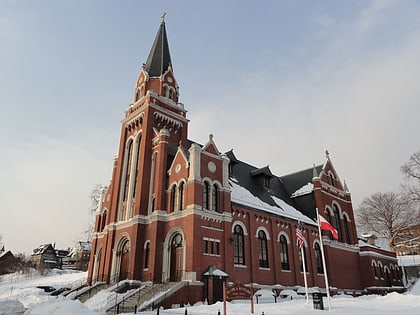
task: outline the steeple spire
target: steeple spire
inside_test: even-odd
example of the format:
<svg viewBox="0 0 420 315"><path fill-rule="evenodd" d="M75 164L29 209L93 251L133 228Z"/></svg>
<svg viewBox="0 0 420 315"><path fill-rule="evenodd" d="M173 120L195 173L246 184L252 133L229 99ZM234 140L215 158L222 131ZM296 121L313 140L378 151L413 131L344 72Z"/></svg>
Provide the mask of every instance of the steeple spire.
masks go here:
<svg viewBox="0 0 420 315"><path fill-rule="evenodd" d="M145 69L148 73L150 77L159 77L168 70L168 67L172 65L167 37L165 25L165 19L166 13L163 13L161 18L163 19L161 23L150 52L145 65Z"/></svg>

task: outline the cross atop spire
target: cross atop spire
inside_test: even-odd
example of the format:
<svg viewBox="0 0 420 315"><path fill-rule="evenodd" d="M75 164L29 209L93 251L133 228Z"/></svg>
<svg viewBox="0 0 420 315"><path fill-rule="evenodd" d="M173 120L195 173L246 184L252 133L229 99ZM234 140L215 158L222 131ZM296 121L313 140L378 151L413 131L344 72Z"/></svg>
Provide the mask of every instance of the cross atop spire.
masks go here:
<svg viewBox="0 0 420 315"><path fill-rule="evenodd" d="M164 23L165 22L165 18L167 14L166 12L163 12L161 16L162 22Z"/></svg>

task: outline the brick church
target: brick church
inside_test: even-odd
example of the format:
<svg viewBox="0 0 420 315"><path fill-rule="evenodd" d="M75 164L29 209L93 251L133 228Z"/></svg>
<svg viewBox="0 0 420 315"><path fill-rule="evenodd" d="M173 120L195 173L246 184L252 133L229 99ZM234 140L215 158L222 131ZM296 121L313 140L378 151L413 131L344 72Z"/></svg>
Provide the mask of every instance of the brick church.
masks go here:
<svg viewBox="0 0 420 315"><path fill-rule="evenodd" d="M305 261L308 287L325 288L318 229L316 222L316 209L338 230L339 240L333 239L327 230L322 232L329 282L332 292L360 294L402 286L401 273L394 254L358 237L350 193L345 183L341 181L327 151L324 163L283 176L274 175L268 166L260 167L246 163L232 151L220 153L212 134L202 144L189 140L187 111L179 100L179 88L172 65L164 19L159 28L147 59L141 69L135 85L133 103L127 107L122 123L119 150L113 164L111 183L103 192L96 217L88 277L90 285L99 282L114 283L126 279L156 282L185 282L171 302L187 301L191 303L207 299L211 303L221 299L222 281L239 282L257 287L298 288L304 285L303 260L297 246L296 229L299 223L303 232Z"/></svg>

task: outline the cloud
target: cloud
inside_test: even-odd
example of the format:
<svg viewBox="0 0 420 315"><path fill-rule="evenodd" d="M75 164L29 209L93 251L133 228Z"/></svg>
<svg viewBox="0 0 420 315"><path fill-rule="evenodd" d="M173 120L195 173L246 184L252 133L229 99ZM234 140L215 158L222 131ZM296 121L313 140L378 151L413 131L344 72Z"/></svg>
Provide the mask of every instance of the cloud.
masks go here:
<svg viewBox="0 0 420 315"><path fill-rule="evenodd" d="M413 28L390 47L386 42L365 46L366 41L374 41L372 30L381 26L390 16L393 2L373 2L372 6L360 13L353 22L345 25L335 24L325 16L324 26L333 28L325 33L330 37L323 39L329 44L308 59L305 67L296 67L295 71L292 64L285 69L281 60L269 69L249 69L233 84L229 95L219 96L224 103L218 107L220 112L210 114L204 111L196 116L208 116L209 122L205 129L212 128L218 148L223 151L233 148L238 158L257 166L270 165L277 175L284 175L323 162L325 149L329 149L340 176L346 180L353 194L354 207L368 194L378 191L398 190L402 178L399 169L412 153L419 149L417 120L420 115L420 94L416 85L420 80L420 35L419 28ZM201 119L198 127L191 128L191 132L201 132L205 119ZM282 68L285 72L275 71Z"/></svg>

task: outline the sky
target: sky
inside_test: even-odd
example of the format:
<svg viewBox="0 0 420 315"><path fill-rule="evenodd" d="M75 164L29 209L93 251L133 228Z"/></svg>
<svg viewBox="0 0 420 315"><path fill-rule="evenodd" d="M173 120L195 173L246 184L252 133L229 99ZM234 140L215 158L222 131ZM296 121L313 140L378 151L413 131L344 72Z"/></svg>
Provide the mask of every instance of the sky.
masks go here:
<svg viewBox="0 0 420 315"><path fill-rule="evenodd" d="M322 164L327 150L341 180L345 180L352 195L354 209L368 194L398 190L404 178L399 168L419 149L418 122L420 115L420 3L416 1L332 1L233 1L147 1L56 1L52 0L32 1L0 0L0 235L6 249L27 254L41 244L55 242L58 248L70 247L80 240L89 220L90 194L96 185L109 185L113 161L118 151L121 123L126 107L133 102L135 81L147 57L160 24L162 11L166 12L166 25L174 72L180 88L180 100L188 111L190 140L204 144L211 133L221 153L233 149L237 158L258 167L269 165L272 172L279 176Z"/></svg>

